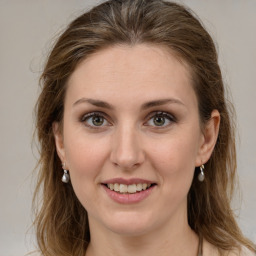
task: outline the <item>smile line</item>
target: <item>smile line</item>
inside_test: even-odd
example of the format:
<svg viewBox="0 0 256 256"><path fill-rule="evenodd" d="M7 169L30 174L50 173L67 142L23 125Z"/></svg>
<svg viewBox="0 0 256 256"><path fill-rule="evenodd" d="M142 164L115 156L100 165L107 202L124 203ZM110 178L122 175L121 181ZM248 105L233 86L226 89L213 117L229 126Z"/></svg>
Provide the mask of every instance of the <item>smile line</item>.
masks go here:
<svg viewBox="0 0 256 256"><path fill-rule="evenodd" d="M108 184L102 184L104 185L109 189L118 193L125 194L131 194L138 193L142 191L144 191L153 186L157 184L151 183L142 183L126 185L127 184L110 183L106 183Z"/></svg>

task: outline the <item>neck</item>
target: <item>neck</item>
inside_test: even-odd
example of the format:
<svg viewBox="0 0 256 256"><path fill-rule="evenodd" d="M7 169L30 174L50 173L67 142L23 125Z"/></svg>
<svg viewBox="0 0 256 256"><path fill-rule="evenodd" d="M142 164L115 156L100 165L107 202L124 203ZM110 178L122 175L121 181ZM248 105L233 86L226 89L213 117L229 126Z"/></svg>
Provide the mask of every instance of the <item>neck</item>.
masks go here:
<svg viewBox="0 0 256 256"><path fill-rule="evenodd" d="M157 256L196 256L198 251L198 237L190 228L186 221L183 225L179 225L173 221L173 225L166 225L157 230L134 236L116 234L112 231L100 228L94 228L98 223L92 220L90 221L91 231L91 241L87 250L86 256L116 256L120 255L125 256L131 255L136 256L144 255L151 256L159 255Z"/></svg>

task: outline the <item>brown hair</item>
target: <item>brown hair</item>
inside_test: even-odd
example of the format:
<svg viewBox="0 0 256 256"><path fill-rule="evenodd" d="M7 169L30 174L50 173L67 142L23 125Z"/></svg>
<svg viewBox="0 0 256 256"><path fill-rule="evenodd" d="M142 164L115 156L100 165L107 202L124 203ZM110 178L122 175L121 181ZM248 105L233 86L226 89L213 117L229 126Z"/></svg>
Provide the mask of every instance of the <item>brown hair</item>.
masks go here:
<svg viewBox="0 0 256 256"><path fill-rule="evenodd" d="M61 122L63 117L66 82L78 64L90 55L106 47L117 44L133 45L147 43L167 47L182 61L189 66L193 80L193 85L198 99L200 120L203 125L209 120L212 110L217 109L221 116L219 135L215 148L210 159L205 166L206 170L206 180L200 184L195 177L188 195L188 218L189 224L193 230L214 245L221 251L239 249L241 244L252 250L254 245L243 236L235 220L230 204L234 188L236 172L236 159L234 125L232 123L232 108L228 109L227 102L225 98L222 77L213 40L195 16L186 8L175 3L166 2L161 0L114 0L105 2L79 17L71 23L57 41L51 52L41 77L42 91L39 97L36 108L37 122L37 134L40 147L39 176L34 199L42 195L42 199L35 220L38 245L43 255L47 256L84 255L90 238L86 211L80 203L75 195L71 184L63 185L61 181L62 172L61 163L56 152L52 127L53 121ZM197 168L194 175L198 174Z"/></svg>

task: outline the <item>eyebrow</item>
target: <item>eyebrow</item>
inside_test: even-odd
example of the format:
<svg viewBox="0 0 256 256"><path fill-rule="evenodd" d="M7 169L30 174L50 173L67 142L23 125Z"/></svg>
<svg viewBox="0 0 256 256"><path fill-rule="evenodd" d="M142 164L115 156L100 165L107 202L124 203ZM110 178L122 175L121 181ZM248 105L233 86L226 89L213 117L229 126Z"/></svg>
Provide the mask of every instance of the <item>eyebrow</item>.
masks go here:
<svg viewBox="0 0 256 256"><path fill-rule="evenodd" d="M82 98L78 100L72 105L75 106L82 103L88 103L95 106L108 109L114 109L114 107L110 104L106 102L100 100L94 99L84 98Z"/></svg>
<svg viewBox="0 0 256 256"><path fill-rule="evenodd" d="M179 104L185 106L183 102L177 99L171 98L167 98L169 99L162 99L148 102L143 104L141 108L143 110L147 109L148 108L159 106L166 105L164 104L172 103Z"/></svg>
<svg viewBox="0 0 256 256"><path fill-rule="evenodd" d="M177 99L171 98L167 98L169 99L163 99L151 101L144 103L141 107L142 110L144 110L152 107L161 106L169 103L173 103L177 104L184 105L184 103ZM73 104L73 107L79 104L86 103L88 103L95 106L112 110L113 108L114 110L114 106L104 101L99 100L95 99L86 98L82 98L78 100Z"/></svg>

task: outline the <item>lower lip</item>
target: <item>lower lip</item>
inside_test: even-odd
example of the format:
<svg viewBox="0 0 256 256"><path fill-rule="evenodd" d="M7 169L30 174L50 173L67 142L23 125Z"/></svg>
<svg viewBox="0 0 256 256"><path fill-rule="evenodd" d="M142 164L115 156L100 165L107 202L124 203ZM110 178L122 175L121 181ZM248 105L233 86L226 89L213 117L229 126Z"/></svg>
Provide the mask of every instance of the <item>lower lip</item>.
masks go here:
<svg viewBox="0 0 256 256"><path fill-rule="evenodd" d="M155 187L156 186L153 186L147 189L136 193L130 194L122 194L111 190L104 185L102 185L108 196L113 200L118 203L125 204L129 204L138 203L142 201L148 197L151 193Z"/></svg>

